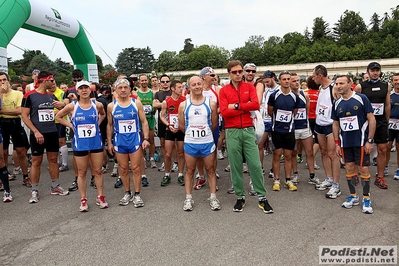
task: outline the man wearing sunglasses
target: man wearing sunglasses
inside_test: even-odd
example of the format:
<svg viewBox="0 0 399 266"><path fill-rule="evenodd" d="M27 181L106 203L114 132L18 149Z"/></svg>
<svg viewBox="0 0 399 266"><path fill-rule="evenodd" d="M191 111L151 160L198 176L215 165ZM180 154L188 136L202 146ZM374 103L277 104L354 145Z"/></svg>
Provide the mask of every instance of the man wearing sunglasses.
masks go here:
<svg viewBox="0 0 399 266"><path fill-rule="evenodd" d="M47 91L51 89L54 82L54 78L52 74L46 71L41 71L38 76L37 89L26 94L22 100L21 111L22 120L30 130L30 141L32 153L32 165L30 175L32 185L31 190L31 196L28 203L35 203L39 202L39 192L38 192L40 176L40 169L43 158L44 150L46 150L47 158L49 165L49 173L52 180L51 185L51 195L69 195L68 191L63 189L59 184L59 170L57 160L59 149L58 134L55 122L55 118L53 101L57 100L55 96Z"/></svg>
<svg viewBox="0 0 399 266"><path fill-rule="evenodd" d="M242 166L244 156L249 167L254 188L258 196L259 201L258 206L266 213L272 213L273 209L269 204L266 198L266 192L254 130L253 121L250 115L250 111L259 110L260 107L255 87L250 83L242 81L243 73L243 64L237 60L233 60L228 63L227 68L231 82L220 90L220 107L221 113L225 120L226 136L226 142L229 153L229 161L231 169L231 177L235 193L237 197L237 201L232 211L241 212L245 205L245 194L243 181Z"/></svg>
<svg viewBox="0 0 399 266"><path fill-rule="evenodd" d="M159 136L162 153L164 155L166 154L165 147L165 139L166 125L159 119L162 107L162 103L164 100L172 95L172 91L170 89L170 78L168 75L164 74L160 77L161 90L156 93L154 97L153 104L153 108L158 110L158 125L157 130L158 128L157 136ZM165 169L165 165L166 164L162 163L161 167L158 168L158 171L164 171Z"/></svg>
<svg viewBox="0 0 399 266"><path fill-rule="evenodd" d="M255 78L256 74L256 65L253 63L247 63L246 65L245 63L243 70L244 68L244 80L247 82L254 84L256 80Z"/></svg>

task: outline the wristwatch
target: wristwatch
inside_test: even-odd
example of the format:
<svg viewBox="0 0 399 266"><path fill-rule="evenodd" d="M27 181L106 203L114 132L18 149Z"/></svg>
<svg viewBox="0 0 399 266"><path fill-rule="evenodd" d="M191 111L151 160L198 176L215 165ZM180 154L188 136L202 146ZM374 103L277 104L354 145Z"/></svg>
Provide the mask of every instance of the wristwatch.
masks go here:
<svg viewBox="0 0 399 266"><path fill-rule="evenodd" d="M234 105L235 110L238 110L239 109L239 105L240 104L236 103Z"/></svg>
<svg viewBox="0 0 399 266"><path fill-rule="evenodd" d="M145 140L149 142L150 140L150 138L145 138L142 140Z"/></svg>
<svg viewBox="0 0 399 266"><path fill-rule="evenodd" d="M368 143L373 144L374 143L374 139L372 138L368 138L367 141Z"/></svg>

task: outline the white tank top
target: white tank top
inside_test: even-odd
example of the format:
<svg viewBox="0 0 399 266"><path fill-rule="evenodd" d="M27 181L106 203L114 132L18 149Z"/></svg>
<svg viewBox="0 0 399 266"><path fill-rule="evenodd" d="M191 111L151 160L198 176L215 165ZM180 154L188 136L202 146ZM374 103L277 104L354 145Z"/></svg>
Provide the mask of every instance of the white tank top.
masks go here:
<svg viewBox="0 0 399 266"><path fill-rule="evenodd" d="M203 103L199 104L193 104L190 98L186 99L184 114L186 130L185 131L185 137L184 142L198 144L213 143L213 136L212 131L210 99L205 97Z"/></svg>
<svg viewBox="0 0 399 266"><path fill-rule="evenodd" d="M333 84L331 84L326 88L321 88L319 92L319 96L317 101L316 110L316 124L322 126L327 126L332 125L333 121L331 118L332 106L332 100L334 99L331 99L332 92L331 92Z"/></svg>

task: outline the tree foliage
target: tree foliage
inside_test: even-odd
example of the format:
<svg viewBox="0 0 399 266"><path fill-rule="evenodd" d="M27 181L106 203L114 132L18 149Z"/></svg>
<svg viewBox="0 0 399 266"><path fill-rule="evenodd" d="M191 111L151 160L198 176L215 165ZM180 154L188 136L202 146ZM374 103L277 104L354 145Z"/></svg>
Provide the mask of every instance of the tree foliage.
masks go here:
<svg viewBox="0 0 399 266"><path fill-rule="evenodd" d="M123 49L121 53L119 53L115 65L119 73L123 73L129 75L133 73L136 74L151 72L153 70L153 66L155 61L154 55L152 54L151 50L148 46L145 48L136 48L132 47Z"/></svg>

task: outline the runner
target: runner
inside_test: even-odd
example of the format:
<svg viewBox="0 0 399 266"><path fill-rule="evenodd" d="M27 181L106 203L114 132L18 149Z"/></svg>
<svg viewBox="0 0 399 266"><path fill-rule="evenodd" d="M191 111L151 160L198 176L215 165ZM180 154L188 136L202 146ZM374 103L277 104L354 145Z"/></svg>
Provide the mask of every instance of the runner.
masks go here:
<svg viewBox="0 0 399 266"><path fill-rule="evenodd" d="M102 209L107 208L108 204L105 200L103 193L103 185L104 181L101 169L103 160L103 144L101 134L99 128L99 124L105 119L105 112L101 103L91 99L90 93L90 83L86 81L81 81L76 84L76 88L78 96L78 100L70 103L56 114L56 119L60 124L73 130L74 134L72 141L74 156L78 158L76 161L78 173L78 187L81 197L79 211L84 212L89 211L86 189L87 184L86 177L89 161L91 161L91 167L94 174L97 191L96 204ZM71 122L67 121L63 117L71 113Z"/></svg>

